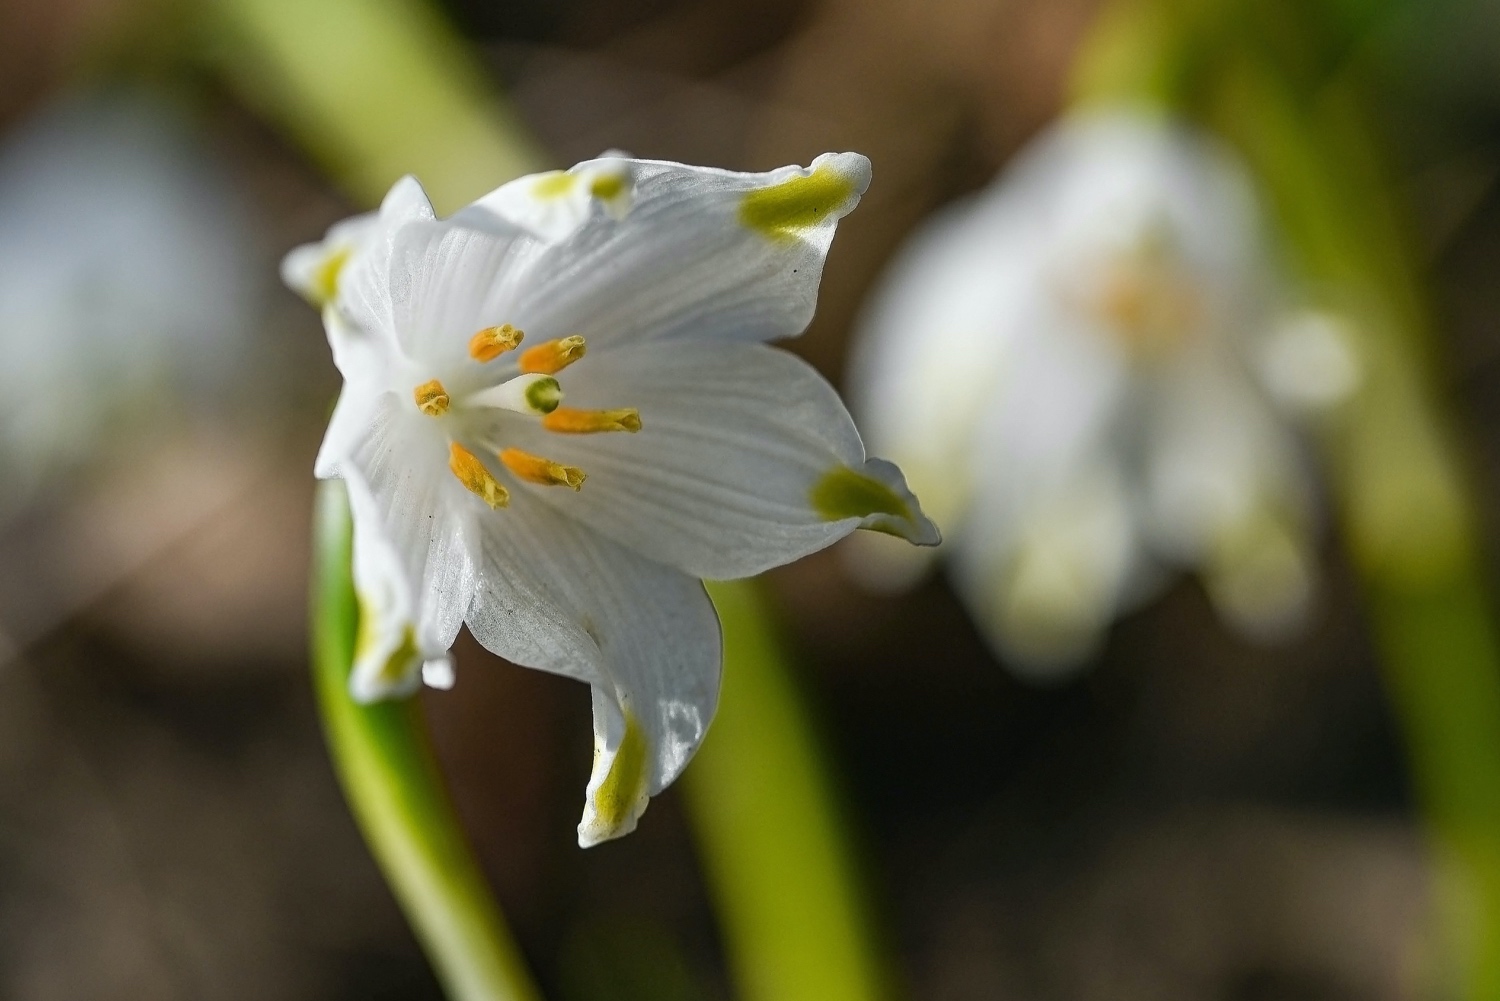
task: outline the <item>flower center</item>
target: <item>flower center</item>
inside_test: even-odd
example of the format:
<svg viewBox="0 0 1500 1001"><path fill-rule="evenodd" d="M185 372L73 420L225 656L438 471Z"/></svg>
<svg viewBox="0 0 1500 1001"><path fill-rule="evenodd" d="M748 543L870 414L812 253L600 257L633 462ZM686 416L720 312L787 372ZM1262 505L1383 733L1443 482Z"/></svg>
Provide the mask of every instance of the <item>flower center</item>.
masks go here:
<svg viewBox="0 0 1500 1001"><path fill-rule="evenodd" d="M1135 357L1148 359L1172 353L1192 338L1206 318L1200 289L1183 251L1179 237L1167 220L1157 218L1138 231L1129 244L1105 250L1080 271L1085 285L1075 286L1078 305L1111 337Z"/></svg>
<svg viewBox="0 0 1500 1001"><path fill-rule="evenodd" d="M1092 304L1097 317L1130 348L1138 353L1154 355L1169 351L1184 342L1201 320L1201 307L1195 290L1175 264L1157 254L1134 254L1109 262Z"/></svg>
<svg viewBox="0 0 1500 1001"><path fill-rule="evenodd" d="M453 410L498 409L539 418L542 429L563 434L584 434L622 431L634 433L642 427L637 409L586 410L561 406L562 388L555 375L584 356L587 348L584 337L573 335L538 344L522 352L516 362L520 374L455 400L439 379L432 379L413 388L413 399L418 410L429 417L443 417ZM496 511L508 505L510 494L482 456L484 449L473 450L450 437L449 469L463 486ZM586 476L582 469L507 446L494 453L493 458L516 479L533 484L581 489ZM487 365L518 347L525 334L509 323L482 329L469 340L468 353L476 361Z"/></svg>

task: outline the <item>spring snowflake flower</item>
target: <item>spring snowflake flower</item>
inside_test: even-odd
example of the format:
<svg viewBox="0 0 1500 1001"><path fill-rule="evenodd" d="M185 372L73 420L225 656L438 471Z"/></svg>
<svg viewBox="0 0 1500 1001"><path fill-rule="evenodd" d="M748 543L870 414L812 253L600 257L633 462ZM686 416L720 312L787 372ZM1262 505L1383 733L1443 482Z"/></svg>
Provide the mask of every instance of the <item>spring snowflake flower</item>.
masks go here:
<svg viewBox="0 0 1500 1001"><path fill-rule="evenodd" d="M1041 138L993 188L954 208L913 241L868 312L854 366L858 408L873 446L898 459L938 520L951 527L948 562L958 591L1002 658L1021 671L1044 672L1078 664L1093 651L1111 621L1166 580L1170 568L1196 568L1224 619L1253 637L1275 637L1297 624L1314 585L1312 484L1288 416L1334 404L1351 390L1357 374L1341 323L1329 314L1289 314L1259 231L1257 207L1244 172L1224 149L1159 119L1115 111L1074 117ZM856 564L894 579L915 568L912 561L870 547L850 553Z"/></svg>
<svg viewBox="0 0 1500 1001"><path fill-rule="evenodd" d="M577 678L592 685L597 743L579 840L585 846L632 830L648 799L676 777L700 743L716 706L721 655L717 618L700 581L752 575L810 553L863 526L933 545L938 537L894 465L868 458L852 421L834 390L803 361L761 342L802 332L812 315L823 262L838 220L854 208L868 182L868 160L842 153L760 175L613 157L513 182L443 222L412 178L397 183L375 217L332 231L326 243L292 252L285 272L324 309L327 330L345 383L316 464L316 475L346 480L354 519L354 575L363 613L351 691L365 701L453 681L447 652L463 622L486 648L516 663Z"/></svg>

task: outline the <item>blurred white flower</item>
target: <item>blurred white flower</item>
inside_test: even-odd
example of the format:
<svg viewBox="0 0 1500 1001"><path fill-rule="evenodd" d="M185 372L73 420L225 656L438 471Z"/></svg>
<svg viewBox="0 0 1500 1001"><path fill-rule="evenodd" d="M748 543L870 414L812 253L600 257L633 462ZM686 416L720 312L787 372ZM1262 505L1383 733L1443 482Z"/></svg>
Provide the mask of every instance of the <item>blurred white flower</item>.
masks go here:
<svg viewBox="0 0 1500 1001"><path fill-rule="evenodd" d="M258 288L246 234L234 195L214 164L196 148L184 123L167 104L141 93L115 93L68 99L13 129L0 146L0 354L0 499L0 516L27 500L44 480L117 443L116 422L123 417L178 418L187 400L211 395L233 371Z"/></svg>
<svg viewBox="0 0 1500 1001"><path fill-rule="evenodd" d="M839 219L855 207L868 182L868 161L853 153L762 174L744 174L649 161L592 161L569 172L522 179L442 222L412 178L397 183L334 281L337 296L324 318L345 383L315 470L347 481L354 519L354 572L363 614L351 687L356 698L375 699L453 681L447 653L464 621L484 646L513 662L578 678L593 686L597 752L579 837L585 845L630 832L649 799L678 775L701 741L716 706L720 663L719 624L699 579L745 577L813 552L863 526L933 545L938 537L894 466L867 456L852 421L834 390L803 361L760 342L799 334L811 319L824 259ZM570 226L535 226L548 212L523 199L573 199L581 182L558 183L559 175L589 179L591 194ZM344 252L331 244L322 251L298 249L293 278ZM616 179L631 190L597 190L600 176Z"/></svg>
<svg viewBox="0 0 1500 1001"><path fill-rule="evenodd" d="M1093 652L1113 619L1161 585L1172 568L1196 568L1224 619L1254 638L1278 637L1302 619L1314 582L1312 483L1285 411L1327 408L1352 391L1359 373L1339 320L1321 313L1289 316L1260 229L1259 210L1244 171L1223 147L1162 119L1121 111L1074 116L1041 137L992 188L948 211L912 240L869 309L853 364L856 409L873 447L900 462L936 520L948 526L947 558L957 589L1003 659L1020 671L1040 674L1077 665ZM858 569L898 584L916 576L918 560L868 545L850 553Z"/></svg>

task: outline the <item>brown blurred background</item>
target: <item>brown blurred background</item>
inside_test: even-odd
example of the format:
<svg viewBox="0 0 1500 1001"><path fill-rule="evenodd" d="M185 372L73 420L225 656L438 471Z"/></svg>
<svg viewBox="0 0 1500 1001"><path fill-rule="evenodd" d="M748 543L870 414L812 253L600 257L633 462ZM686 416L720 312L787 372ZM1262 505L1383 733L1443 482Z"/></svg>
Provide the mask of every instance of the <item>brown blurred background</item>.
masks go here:
<svg viewBox="0 0 1500 1001"><path fill-rule="evenodd" d="M243 356L190 407L142 405L101 433L98 449L33 491L0 528L0 998L73 999L438 999L438 989L349 818L325 758L303 654L312 459L337 382L314 313L271 282L278 253L354 210L288 141L237 102L197 60L172 54L190 17L155 0L0 0L0 144L80 83L169 91L186 141L233 195L257 278ZM827 552L771 576L788 643L825 732L892 950L912 998L926 1000L1406 999L1433 951L1425 936L1432 880L1396 735L1335 538L1326 547L1330 581L1307 637L1268 651L1227 635L1191 581L1120 625L1095 669L1056 688L1024 686L993 662L940 579L903 600L859 594ZM853 315L895 246L933 207L983 184L1060 109L1072 54L1093 15L1091 0L451 1L443 7L543 143L566 163L615 146L643 156L758 170L851 148L874 160L875 184L834 245L814 328L792 347L837 381ZM579 685L499 663L464 636L455 691L423 695L461 809L539 980L560 1001L729 999L731 992L690 838L672 792L657 799L635 835L584 853L572 836L589 767L589 703ZM1453 395L1471 433L1492 520L1500 507L1500 87L1500 4L1451 2L1405 7L1369 37L1379 118L1426 252Z"/></svg>

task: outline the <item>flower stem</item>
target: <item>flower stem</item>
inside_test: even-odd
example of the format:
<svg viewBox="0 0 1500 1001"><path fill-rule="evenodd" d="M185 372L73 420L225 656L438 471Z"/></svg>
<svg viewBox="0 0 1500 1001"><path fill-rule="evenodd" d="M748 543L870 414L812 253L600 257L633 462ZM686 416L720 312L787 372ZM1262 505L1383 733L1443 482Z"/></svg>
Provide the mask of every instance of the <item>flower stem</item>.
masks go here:
<svg viewBox="0 0 1500 1001"><path fill-rule="evenodd" d="M536 1001L540 999L452 807L428 741L420 706L416 699L359 705L350 698L347 682L353 659L358 613L351 571L351 525L346 494L340 481L326 481L318 485L311 592L312 662L317 698L330 751L344 792L369 846L422 945L451 1001Z"/></svg>
<svg viewBox="0 0 1500 1001"><path fill-rule="evenodd" d="M832 787L808 715L796 691L757 583L710 584L723 627L725 650L723 693L715 723L684 779L685 799L719 916L729 961L742 1001L871 1001L890 997L890 980L875 943L847 838L833 805Z"/></svg>
<svg viewBox="0 0 1500 1001"><path fill-rule="evenodd" d="M209 6L210 57L242 99L294 137L358 203L376 204L395 180L408 172L419 176L441 214L450 211L506 180L549 165L544 154L509 105L495 92L473 54L434 6L419 0L222 0Z"/></svg>

